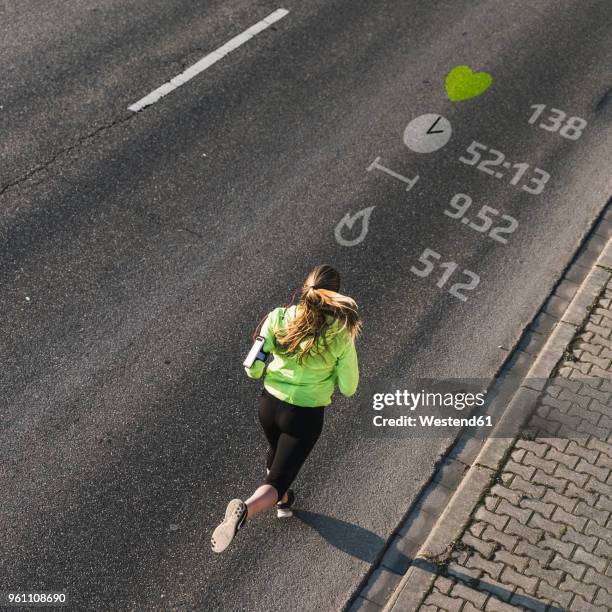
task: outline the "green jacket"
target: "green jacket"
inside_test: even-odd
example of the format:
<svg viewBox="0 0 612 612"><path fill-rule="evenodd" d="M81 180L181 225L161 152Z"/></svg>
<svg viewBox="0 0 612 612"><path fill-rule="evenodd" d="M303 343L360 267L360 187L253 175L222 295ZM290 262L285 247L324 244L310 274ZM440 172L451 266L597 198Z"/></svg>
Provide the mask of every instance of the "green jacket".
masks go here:
<svg viewBox="0 0 612 612"><path fill-rule="evenodd" d="M270 312L264 322L259 334L266 339L262 351L273 354L273 359L268 365L264 381L265 389L280 400L303 407L329 406L336 384L342 394L348 397L355 393L359 381L358 362L354 342L347 329L341 329L338 321L333 322L327 334L327 350L317 350L305 356L302 363L298 363L297 358L277 352L275 341L274 330L283 329L295 315L297 306L287 308L279 307ZM255 379L261 378L265 364L257 359L251 368L245 368L247 375ZM334 318L328 314L329 320Z"/></svg>

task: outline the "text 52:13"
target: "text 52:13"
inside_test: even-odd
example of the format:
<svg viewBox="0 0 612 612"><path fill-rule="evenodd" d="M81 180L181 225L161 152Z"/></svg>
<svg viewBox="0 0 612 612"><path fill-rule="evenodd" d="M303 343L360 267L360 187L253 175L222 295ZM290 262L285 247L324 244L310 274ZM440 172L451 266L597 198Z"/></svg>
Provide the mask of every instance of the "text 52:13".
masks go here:
<svg viewBox="0 0 612 612"><path fill-rule="evenodd" d="M503 171L494 167L499 166L507 170L514 169L510 184L517 185L521 182L530 165L522 162L512 164L505 160L505 155L501 152L476 141L473 141L466 150L471 155L459 157L459 161L469 165L476 165L479 170L500 179L504 177ZM536 167L532 169L532 176L528 177L526 184L522 184L522 189L527 192L534 195L541 194L550 178L550 174ZM485 151L491 156L481 160L482 155L480 150Z"/></svg>

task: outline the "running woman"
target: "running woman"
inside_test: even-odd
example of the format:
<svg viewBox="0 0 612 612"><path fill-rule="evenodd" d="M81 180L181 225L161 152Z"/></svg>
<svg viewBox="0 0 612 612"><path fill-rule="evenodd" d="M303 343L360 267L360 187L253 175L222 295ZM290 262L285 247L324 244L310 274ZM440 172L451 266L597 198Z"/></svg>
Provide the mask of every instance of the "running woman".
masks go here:
<svg viewBox="0 0 612 612"><path fill-rule="evenodd" d="M267 475L265 481L247 500L233 499L227 506L224 519L214 531L211 540L213 552L224 552L246 520L275 506L279 518L292 516L291 507L295 500L294 492L289 488L319 437L323 427L325 407L329 405L336 385L344 396L351 397L355 392L359 381L358 362L354 342L361 328L362 323L354 300L339 293L340 274L330 265L320 265L313 269L305 280L298 305L277 308L268 314L259 333L266 339L262 351L273 354L273 359L267 368L262 392L259 401L259 419L270 446L267 456ZM265 367L265 363L257 359L250 368L245 368L247 375L255 379L261 378Z"/></svg>

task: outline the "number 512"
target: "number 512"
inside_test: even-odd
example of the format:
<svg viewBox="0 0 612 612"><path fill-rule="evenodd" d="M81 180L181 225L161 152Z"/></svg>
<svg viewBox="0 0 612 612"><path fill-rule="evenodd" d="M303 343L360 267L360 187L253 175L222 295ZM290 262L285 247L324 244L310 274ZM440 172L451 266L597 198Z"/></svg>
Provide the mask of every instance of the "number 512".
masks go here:
<svg viewBox="0 0 612 612"><path fill-rule="evenodd" d="M461 273L469 278L469 282L465 283L459 282L452 284L448 292L454 297L465 302L469 298L460 291L470 291L475 289L478 285L480 281L480 276L469 270L463 269ZM423 264L422 268L411 266L410 271L417 276L423 278L429 276L434 269L435 265L434 261L441 259L442 255L427 247L419 257L419 262ZM445 270L435 284L439 287L442 288L458 268L458 264L454 262L441 262L437 265Z"/></svg>

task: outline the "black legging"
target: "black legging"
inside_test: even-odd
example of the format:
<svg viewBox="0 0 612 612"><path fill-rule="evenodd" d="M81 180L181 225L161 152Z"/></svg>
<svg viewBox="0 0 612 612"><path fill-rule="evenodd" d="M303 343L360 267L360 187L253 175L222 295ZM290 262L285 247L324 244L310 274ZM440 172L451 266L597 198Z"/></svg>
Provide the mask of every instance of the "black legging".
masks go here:
<svg viewBox="0 0 612 612"><path fill-rule="evenodd" d="M278 500L282 498L296 476L319 437L322 430L324 419L324 407L300 407L280 400L273 396L264 389L261 394L259 406L259 419L270 445L266 463L269 473L266 478L266 483L271 485L278 491Z"/></svg>

